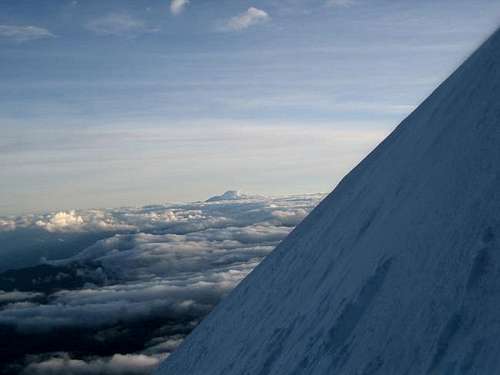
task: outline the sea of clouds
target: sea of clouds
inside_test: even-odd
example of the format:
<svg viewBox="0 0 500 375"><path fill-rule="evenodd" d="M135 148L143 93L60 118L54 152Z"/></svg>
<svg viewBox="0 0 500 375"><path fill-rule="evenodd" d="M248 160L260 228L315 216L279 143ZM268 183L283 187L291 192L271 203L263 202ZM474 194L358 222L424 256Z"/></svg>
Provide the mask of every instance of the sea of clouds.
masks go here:
<svg viewBox="0 0 500 375"><path fill-rule="evenodd" d="M134 208L80 210L0 219L0 240L7 245L0 253L0 333L13 344L0 359L6 371L36 374L147 374L181 343L183 339L217 303L243 279L321 200L323 194L279 197L250 196L231 191L203 202L156 205Z"/></svg>

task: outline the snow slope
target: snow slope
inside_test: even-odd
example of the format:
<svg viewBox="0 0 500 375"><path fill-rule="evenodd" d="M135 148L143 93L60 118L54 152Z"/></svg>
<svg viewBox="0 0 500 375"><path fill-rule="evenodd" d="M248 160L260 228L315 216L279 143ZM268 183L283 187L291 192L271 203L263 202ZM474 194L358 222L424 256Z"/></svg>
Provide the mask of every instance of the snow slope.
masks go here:
<svg viewBox="0 0 500 375"><path fill-rule="evenodd" d="M159 368L156 374L173 375L318 375L331 374L365 375L462 374L500 374L500 197L500 32L497 32L337 186L335 190L224 300Z"/></svg>

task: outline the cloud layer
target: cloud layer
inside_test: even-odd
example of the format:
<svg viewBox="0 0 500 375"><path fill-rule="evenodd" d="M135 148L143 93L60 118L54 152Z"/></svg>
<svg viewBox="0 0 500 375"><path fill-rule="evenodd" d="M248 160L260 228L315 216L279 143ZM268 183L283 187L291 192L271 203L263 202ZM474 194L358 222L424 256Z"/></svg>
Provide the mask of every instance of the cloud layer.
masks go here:
<svg viewBox="0 0 500 375"><path fill-rule="evenodd" d="M319 201L323 195L292 196L275 198L245 195L237 192L229 192L202 202L102 210L80 210L2 219L10 235L21 234L32 228L54 237L95 233L107 233L104 237L78 251L51 261L43 260L40 266L0 273L0 300L0 335L10 335L13 341L28 337L35 349L22 353L12 349L11 357L16 359L9 366L18 366L27 374L116 374L126 368L132 373L147 373L155 364L178 346L182 340L217 303L225 295L261 261ZM61 332L66 332L64 339L56 339ZM128 360L134 365L119 367ZM130 344L123 349L123 342ZM78 336L78 342L70 339Z"/></svg>

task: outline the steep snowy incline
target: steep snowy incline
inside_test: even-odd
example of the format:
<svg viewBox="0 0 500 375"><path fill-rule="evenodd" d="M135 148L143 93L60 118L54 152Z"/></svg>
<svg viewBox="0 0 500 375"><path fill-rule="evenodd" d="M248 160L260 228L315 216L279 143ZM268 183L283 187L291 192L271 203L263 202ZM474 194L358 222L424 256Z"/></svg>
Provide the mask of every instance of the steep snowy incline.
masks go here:
<svg viewBox="0 0 500 375"><path fill-rule="evenodd" d="M202 323L156 372L163 375L342 375L500 374L500 320L497 315L500 308L500 32L497 32L362 162L335 189Z"/></svg>

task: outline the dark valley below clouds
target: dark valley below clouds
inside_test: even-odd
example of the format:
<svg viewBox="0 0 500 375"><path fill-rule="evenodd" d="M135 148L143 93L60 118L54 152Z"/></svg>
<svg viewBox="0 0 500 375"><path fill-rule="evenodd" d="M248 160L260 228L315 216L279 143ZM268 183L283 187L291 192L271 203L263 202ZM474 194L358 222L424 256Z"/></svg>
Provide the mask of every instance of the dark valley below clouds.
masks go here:
<svg viewBox="0 0 500 375"><path fill-rule="evenodd" d="M217 303L224 296L262 260L321 200L323 194L277 197L250 196L231 191L203 202L156 205L133 208L83 210L0 218L0 333L2 340L0 354L1 372L8 374L147 374L181 343L183 339Z"/></svg>

